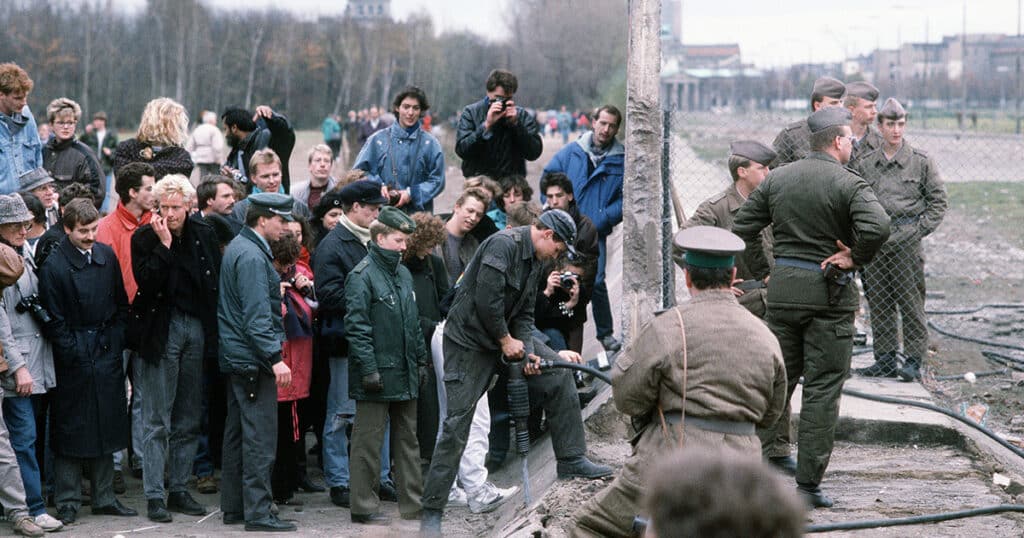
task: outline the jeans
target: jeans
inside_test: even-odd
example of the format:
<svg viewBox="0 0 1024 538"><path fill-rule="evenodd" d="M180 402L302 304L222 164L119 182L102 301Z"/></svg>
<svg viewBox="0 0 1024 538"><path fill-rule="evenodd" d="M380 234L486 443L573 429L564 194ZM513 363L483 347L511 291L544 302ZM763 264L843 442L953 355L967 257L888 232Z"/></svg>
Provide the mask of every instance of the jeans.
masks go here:
<svg viewBox="0 0 1024 538"><path fill-rule="evenodd" d="M349 366L347 357L329 357L331 380L327 396L327 410L322 442L323 458L323 467L325 482L328 487L349 487L350 472L349 457L349 432L354 422L355 408L355 401L349 398ZM385 429L385 437L381 453L381 484L390 483L390 426Z"/></svg>
<svg viewBox="0 0 1024 538"><path fill-rule="evenodd" d="M14 451L18 464L25 492L25 499L31 516L35 516L46 512L42 493L41 476L35 450L36 436L36 427L33 404L31 398L14 396L3 398L3 416L10 435L11 446Z"/></svg>
<svg viewBox="0 0 1024 538"><path fill-rule="evenodd" d="M555 328L547 328L541 330L548 339L547 346L551 348L552 350L557 351L568 349L565 336L559 329Z"/></svg>
<svg viewBox="0 0 1024 538"><path fill-rule="evenodd" d="M598 241L599 253L595 283L591 299L591 305L596 331L597 339L612 335L614 331L613 320L605 278L607 257L606 236L601 236Z"/></svg>

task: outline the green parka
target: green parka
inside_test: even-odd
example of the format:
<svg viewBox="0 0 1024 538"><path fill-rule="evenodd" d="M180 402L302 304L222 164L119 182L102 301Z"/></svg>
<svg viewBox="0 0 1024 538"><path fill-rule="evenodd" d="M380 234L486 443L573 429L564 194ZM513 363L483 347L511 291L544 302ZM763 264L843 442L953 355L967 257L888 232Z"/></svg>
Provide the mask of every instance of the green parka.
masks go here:
<svg viewBox="0 0 1024 538"><path fill-rule="evenodd" d="M345 285L346 309L344 324L349 345L349 394L352 399L360 401L404 401L418 399L419 369L426 365L427 356L414 297L412 277L408 269L400 263L400 253L383 249L371 241L367 255L347 276ZM377 393L366 393L362 384L363 377L376 372L380 374L384 390Z"/></svg>

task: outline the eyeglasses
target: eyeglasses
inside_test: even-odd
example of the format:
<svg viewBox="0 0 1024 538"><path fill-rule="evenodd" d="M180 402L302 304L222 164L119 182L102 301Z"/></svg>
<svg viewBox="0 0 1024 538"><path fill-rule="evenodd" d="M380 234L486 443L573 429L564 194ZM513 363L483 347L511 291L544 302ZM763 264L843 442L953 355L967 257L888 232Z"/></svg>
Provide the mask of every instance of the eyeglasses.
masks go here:
<svg viewBox="0 0 1024 538"><path fill-rule="evenodd" d="M52 124L58 127L72 127L76 125L77 125L77 121L57 121L59 122L55 122Z"/></svg>
<svg viewBox="0 0 1024 538"><path fill-rule="evenodd" d="M16 222L12 223L7 223L6 226L13 230L16 229L19 231L26 231L30 230L33 226L32 220L27 222L21 223Z"/></svg>

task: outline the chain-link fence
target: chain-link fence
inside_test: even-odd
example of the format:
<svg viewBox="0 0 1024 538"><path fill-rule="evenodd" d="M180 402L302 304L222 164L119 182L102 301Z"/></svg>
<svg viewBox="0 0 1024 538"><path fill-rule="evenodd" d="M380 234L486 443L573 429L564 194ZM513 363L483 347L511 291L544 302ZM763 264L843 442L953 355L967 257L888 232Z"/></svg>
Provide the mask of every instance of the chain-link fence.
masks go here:
<svg viewBox="0 0 1024 538"><path fill-rule="evenodd" d="M855 366L866 366L876 358L900 367L908 359L923 360L926 381L941 384L949 376L959 376L967 371L981 372L1024 369L1024 241L1024 137L987 120L958 129L955 122L930 121L926 130L911 112L904 139L910 151L896 154L890 161L883 153L858 152L852 164L871 185L892 219L890 239L874 261L858 272L862 300L856 324L864 339ZM742 114L674 111L665 113L667 139L665 171L675 190L677 203L689 219L701 203L723 192L733 184L728 167L731 141L751 139L770 146L782 130L802 116L760 112ZM991 389L1018 379L1006 373L992 376L988 385L953 384L943 389L953 397L980 398ZM1014 387L1008 391L1018 404L1024 399L1024 390ZM677 275L677 297L687 295Z"/></svg>

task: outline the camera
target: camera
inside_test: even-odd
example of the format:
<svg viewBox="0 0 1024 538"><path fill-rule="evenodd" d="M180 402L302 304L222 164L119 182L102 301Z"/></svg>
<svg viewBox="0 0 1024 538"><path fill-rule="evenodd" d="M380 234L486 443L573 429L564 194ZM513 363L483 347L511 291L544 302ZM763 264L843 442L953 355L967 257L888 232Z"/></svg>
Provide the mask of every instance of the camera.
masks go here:
<svg viewBox="0 0 1024 538"><path fill-rule="evenodd" d="M23 297L15 306L16 312L22 314L28 312L36 321L45 326L52 322L52 318L48 311L40 304L38 295L33 294L27 297Z"/></svg>
<svg viewBox="0 0 1024 538"><path fill-rule="evenodd" d="M313 291L313 286L308 286L300 288L296 285L296 281L297 277L292 276L288 281L289 284L291 284L292 288L298 292L304 297L308 298L312 297Z"/></svg>
<svg viewBox="0 0 1024 538"><path fill-rule="evenodd" d="M503 112L506 110L507 106L508 98L506 97L497 97L493 100L501 104L501 111Z"/></svg>
<svg viewBox="0 0 1024 538"><path fill-rule="evenodd" d="M388 204L392 206L397 206L401 199L401 194L402 194L401 190L390 188L388 190Z"/></svg>
<svg viewBox="0 0 1024 538"><path fill-rule="evenodd" d="M571 290L575 284L579 276L575 273L570 271L566 271L559 274L559 280L560 278L559 286L567 290Z"/></svg>

